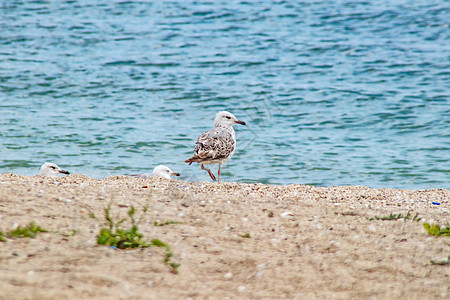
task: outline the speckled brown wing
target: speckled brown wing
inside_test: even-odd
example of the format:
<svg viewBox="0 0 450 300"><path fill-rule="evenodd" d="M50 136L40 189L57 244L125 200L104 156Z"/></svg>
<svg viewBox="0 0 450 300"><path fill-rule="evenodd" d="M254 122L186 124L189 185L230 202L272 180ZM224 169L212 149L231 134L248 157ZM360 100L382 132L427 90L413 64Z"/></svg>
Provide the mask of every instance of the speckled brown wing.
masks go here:
<svg viewBox="0 0 450 300"><path fill-rule="evenodd" d="M231 131L226 128L218 127L205 132L198 137L194 151L194 156L186 161L190 163L193 162L201 162L217 160L224 159L228 158L230 154L234 151L235 146L235 142L231 133Z"/></svg>

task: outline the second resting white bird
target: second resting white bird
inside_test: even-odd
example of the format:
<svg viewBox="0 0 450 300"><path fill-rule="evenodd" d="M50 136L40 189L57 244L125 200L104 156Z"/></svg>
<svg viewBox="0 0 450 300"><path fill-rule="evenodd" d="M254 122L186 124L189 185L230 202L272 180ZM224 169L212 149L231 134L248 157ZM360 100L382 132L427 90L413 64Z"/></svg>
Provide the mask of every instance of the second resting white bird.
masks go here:
<svg viewBox="0 0 450 300"><path fill-rule="evenodd" d="M172 175L176 176L180 176L180 174L171 170L171 169L166 166L162 165L157 165L159 166L155 167L152 173L147 173L131 175L130 176L147 179L147 178L154 177L162 177L170 180Z"/></svg>
<svg viewBox="0 0 450 300"><path fill-rule="evenodd" d="M41 175L51 177L58 177L58 175L63 174L70 174L68 171L64 170L57 165L53 163L45 162L41 167Z"/></svg>

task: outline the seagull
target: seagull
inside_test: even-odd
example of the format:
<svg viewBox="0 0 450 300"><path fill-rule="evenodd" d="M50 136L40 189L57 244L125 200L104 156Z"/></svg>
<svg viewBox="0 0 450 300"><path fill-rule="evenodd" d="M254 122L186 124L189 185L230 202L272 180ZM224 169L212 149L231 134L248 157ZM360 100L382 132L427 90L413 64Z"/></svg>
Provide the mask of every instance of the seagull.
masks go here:
<svg viewBox="0 0 450 300"><path fill-rule="evenodd" d="M167 179L171 179L171 175L180 176L180 174L171 170L171 169L166 166L162 165L157 165L159 166L155 167L152 173L147 173L131 175L130 176L147 179L147 178L154 177L162 177Z"/></svg>
<svg viewBox="0 0 450 300"><path fill-rule="evenodd" d="M45 162L41 167L41 175L51 177L56 177L60 174L71 174L67 171L62 169L57 165L53 163Z"/></svg>
<svg viewBox="0 0 450 300"><path fill-rule="evenodd" d="M237 119L234 115L226 111L221 111L216 114L215 121L215 128L214 128L203 133L198 137L194 151L194 156L184 161L190 165L194 162L201 163L201 169L206 170L213 181L217 179L210 169L205 168L204 165L219 164L218 173L218 182L220 182L220 175L221 165L229 159L231 158L234 153L236 144L235 132L232 126L236 124L246 125L246 123Z"/></svg>

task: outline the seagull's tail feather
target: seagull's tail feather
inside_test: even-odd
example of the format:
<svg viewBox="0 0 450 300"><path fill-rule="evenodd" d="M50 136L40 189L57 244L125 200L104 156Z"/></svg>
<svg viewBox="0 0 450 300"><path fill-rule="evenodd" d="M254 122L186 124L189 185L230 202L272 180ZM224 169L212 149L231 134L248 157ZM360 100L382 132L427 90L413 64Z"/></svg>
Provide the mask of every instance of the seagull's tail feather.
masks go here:
<svg viewBox="0 0 450 300"><path fill-rule="evenodd" d="M201 163L204 159L203 159L197 155L194 156L184 161L185 163L189 163L190 166L193 162Z"/></svg>

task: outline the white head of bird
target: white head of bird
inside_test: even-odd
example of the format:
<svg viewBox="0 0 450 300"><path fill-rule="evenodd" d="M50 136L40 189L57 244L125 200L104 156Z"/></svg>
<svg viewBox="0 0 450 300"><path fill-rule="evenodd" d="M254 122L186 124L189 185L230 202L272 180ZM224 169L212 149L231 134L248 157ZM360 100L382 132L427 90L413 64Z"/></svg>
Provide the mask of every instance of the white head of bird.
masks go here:
<svg viewBox="0 0 450 300"><path fill-rule="evenodd" d="M180 176L180 174L173 171L169 168L166 166L162 165L158 165L158 166L154 168L152 175L162 177L170 180L172 175L179 176Z"/></svg>
<svg viewBox="0 0 450 300"><path fill-rule="evenodd" d="M236 124L246 125L247 124L243 121L238 120L232 113L225 111L221 111L216 114L215 123L215 127L222 126L230 127Z"/></svg>
<svg viewBox="0 0 450 300"><path fill-rule="evenodd" d="M52 177L56 177L60 174L70 174L68 171L64 170L57 165L53 163L49 163L47 162L43 164L41 168L41 175L46 176Z"/></svg>

